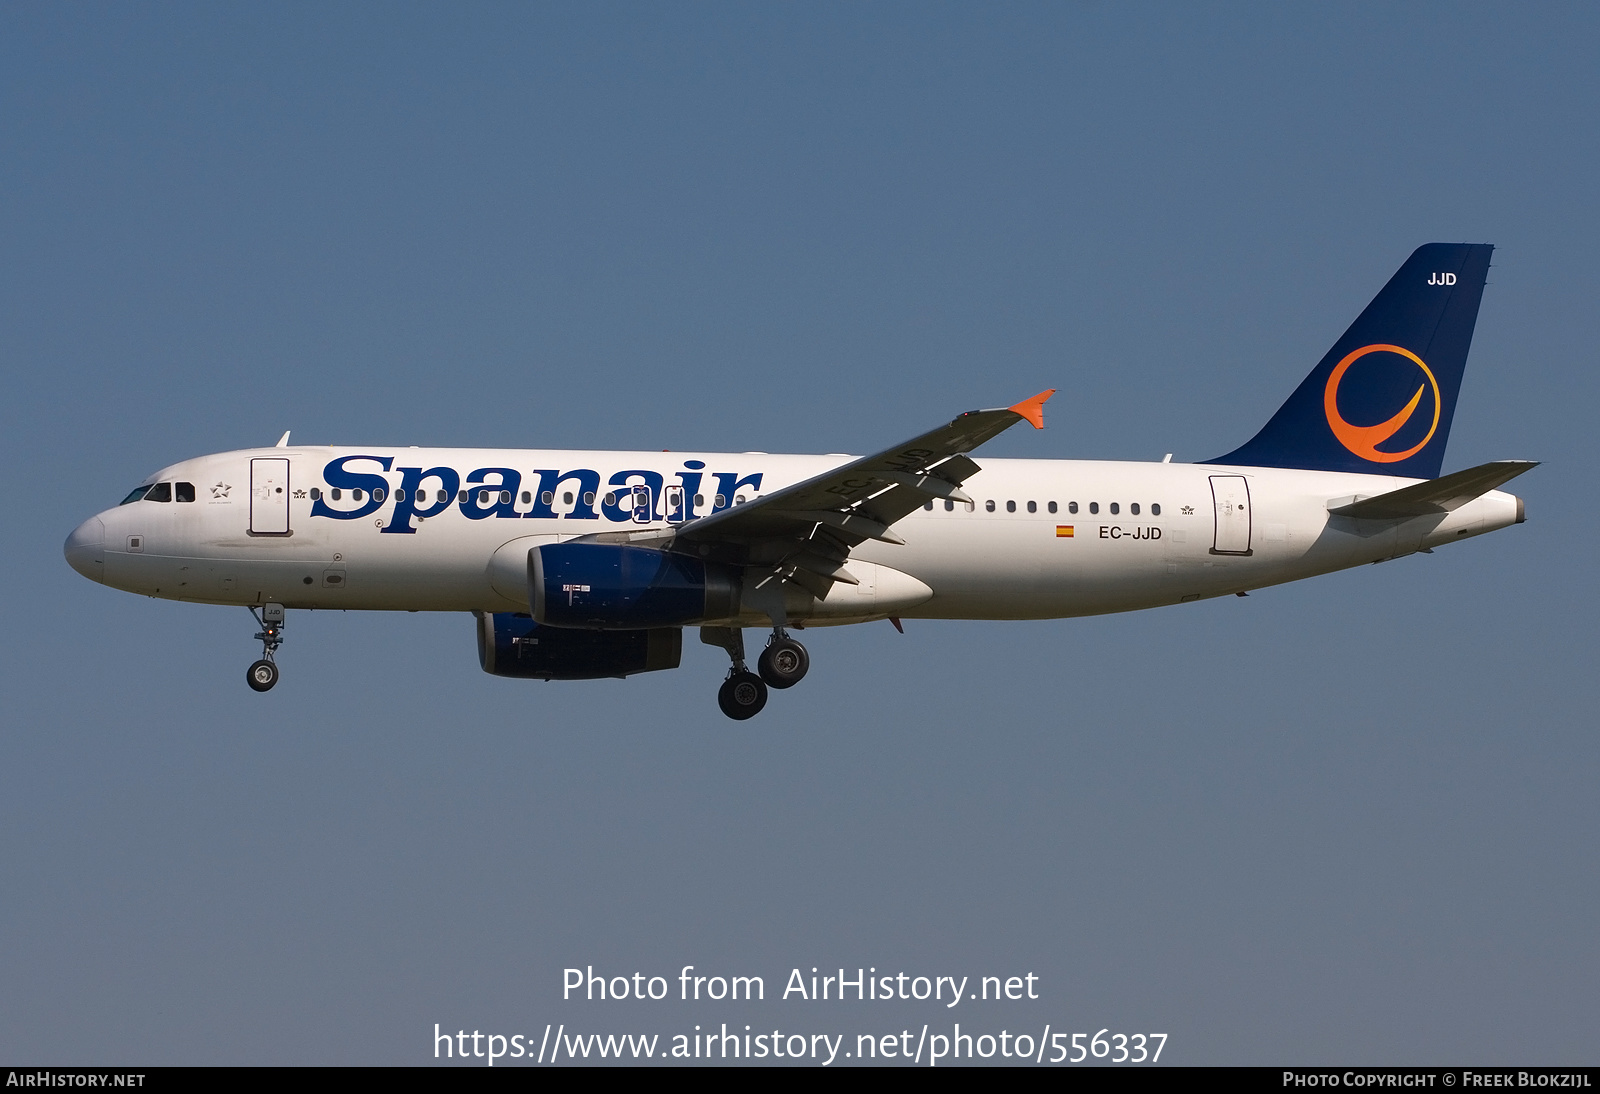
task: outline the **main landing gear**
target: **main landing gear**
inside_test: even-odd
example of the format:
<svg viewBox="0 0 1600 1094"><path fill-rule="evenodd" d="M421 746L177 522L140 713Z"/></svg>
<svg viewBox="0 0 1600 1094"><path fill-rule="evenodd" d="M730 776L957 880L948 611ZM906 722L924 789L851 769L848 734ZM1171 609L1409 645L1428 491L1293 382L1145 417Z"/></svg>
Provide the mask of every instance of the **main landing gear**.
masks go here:
<svg viewBox="0 0 1600 1094"><path fill-rule="evenodd" d="M247 683L255 692L266 692L276 684L279 678L279 671L275 663L275 654L278 648L282 644L285 610L281 604L270 603L263 606L259 615L253 606L249 609L262 629L255 637L263 643L263 657L252 663L247 671Z"/></svg>
<svg viewBox="0 0 1600 1094"><path fill-rule="evenodd" d="M804 646L790 637L782 627L776 627L767 646L758 659L758 673L750 671L746 664L742 630L738 628L704 627L701 631L702 642L723 647L729 654L732 666L718 693L718 704L724 714L735 720L748 720L764 708L770 688L785 689L799 682L809 669L809 657Z"/></svg>
<svg viewBox="0 0 1600 1094"><path fill-rule="evenodd" d="M735 720L747 720L763 709L768 697L768 689L761 677L748 671L740 662L731 671L718 691L718 704L724 714Z"/></svg>
<svg viewBox="0 0 1600 1094"><path fill-rule="evenodd" d="M780 689L786 689L795 685L805 676L809 668L809 656L804 646L792 638L781 628L775 628L767 646L758 659L759 674L769 687Z"/></svg>

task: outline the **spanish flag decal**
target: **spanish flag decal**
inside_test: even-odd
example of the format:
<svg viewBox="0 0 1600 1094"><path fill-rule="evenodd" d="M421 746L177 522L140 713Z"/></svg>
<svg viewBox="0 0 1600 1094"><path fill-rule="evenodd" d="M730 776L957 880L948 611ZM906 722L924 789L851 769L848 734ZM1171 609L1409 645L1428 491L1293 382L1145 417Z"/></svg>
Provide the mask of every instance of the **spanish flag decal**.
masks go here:
<svg viewBox="0 0 1600 1094"><path fill-rule="evenodd" d="M1058 525L1056 528L1056 536L1059 538L1074 538L1074 526L1070 525Z"/></svg>

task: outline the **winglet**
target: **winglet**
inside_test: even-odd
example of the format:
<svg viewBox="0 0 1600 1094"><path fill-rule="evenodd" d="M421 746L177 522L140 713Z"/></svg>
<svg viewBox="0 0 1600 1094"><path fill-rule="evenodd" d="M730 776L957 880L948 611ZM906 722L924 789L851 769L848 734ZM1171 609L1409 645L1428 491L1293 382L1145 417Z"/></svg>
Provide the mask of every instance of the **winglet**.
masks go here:
<svg viewBox="0 0 1600 1094"><path fill-rule="evenodd" d="M1026 420L1037 429L1043 429L1043 404L1056 393L1056 389L1048 389L1030 398L1008 408Z"/></svg>
<svg viewBox="0 0 1600 1094"><path fill-rule="evenodd" d="M288 442L291 431L286 430L275 446L278 448L284 448L288 446Z"/></svg>

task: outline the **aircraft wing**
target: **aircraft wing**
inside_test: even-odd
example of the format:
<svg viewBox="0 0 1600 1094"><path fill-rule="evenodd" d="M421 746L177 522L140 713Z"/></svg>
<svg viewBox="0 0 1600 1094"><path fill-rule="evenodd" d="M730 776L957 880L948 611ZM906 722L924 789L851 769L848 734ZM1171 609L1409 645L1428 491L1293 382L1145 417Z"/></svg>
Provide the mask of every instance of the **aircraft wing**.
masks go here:
<svg viewBox="0 0 1600 1094"><path fill-rule="evenodd" d="M1008 408L971 411L942 426L878 453L863 457L812 478L682 525L674 534L676 548L704 548L700 554L738 558L740 562L772 564L781 575L823 596L834 581L857 582L842 566L851 549L867 539L904 543L890 526L934 498L970 502L959 486L980 468L965 454L1022 420L1042 429L1043 404L1054 393L1053 388Z"/></svg>
<svg viewBox="0 0 1600 1094"><path fill-rule="evenodd" d="M1536 461L1496 461L1386 493L1362 499L1330 509L1334 515L1368 520L1402 520L1452 511L1538 465Z"/></svg>

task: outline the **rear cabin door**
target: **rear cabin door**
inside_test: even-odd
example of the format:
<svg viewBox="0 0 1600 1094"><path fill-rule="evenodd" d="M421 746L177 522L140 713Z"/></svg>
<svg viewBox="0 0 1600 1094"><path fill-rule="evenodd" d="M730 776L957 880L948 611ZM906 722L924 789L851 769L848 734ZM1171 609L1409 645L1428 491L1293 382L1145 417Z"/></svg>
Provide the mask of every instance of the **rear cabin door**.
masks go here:
<svg viewBox="0 0 1600 1094"><path fill-rule="evenodd" d="M286 535L290 532L289 521L289 460L285 458L256 458L251 460L250 533L258 535Z"/></svg>
<svg viewBox="0 0 1600 1094"><path fill-rule="evenodd" d="M1247 481L1243 476L1218 475L1209 477L1214 501L1215 527L1212 554L1251 555L1251 522L1250 499Z"/></svg>

